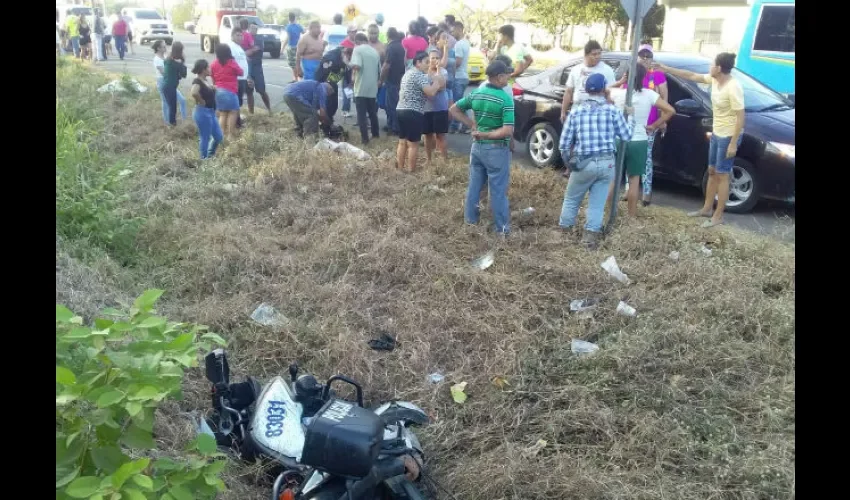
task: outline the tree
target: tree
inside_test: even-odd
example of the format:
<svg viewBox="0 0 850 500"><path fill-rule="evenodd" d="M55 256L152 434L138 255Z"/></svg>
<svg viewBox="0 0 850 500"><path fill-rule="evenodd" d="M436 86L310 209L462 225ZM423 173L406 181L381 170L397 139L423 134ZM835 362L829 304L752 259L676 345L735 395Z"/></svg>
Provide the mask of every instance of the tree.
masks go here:
<svg viewBox="0 0 850 500"><path fill-rule="evenodd" d="M271 24L278 24L277 21L279 17L283 17L275 5L270 5L265 8L258 8L258 16L264 23Z"/></svg>
<svg viewBox="0 0 850 500"><path fill-rule="evenodd" d="M181 0L173 6L171 12L172 25L178 28L182 29L185 22L194 20L194 16L196 1L194 0Z"/></svg>
<svg viewBox="0 0 850 500"><path fill-rule="evenodd" d="M619 0L521 0L527 8L528 14L534 18L536 22L555 35L562 33L570 25L590 25L596 23L602 23L606 25L608 34L604 42L606 46L611 46L616 38L625 32L629 25L629 17L621 5ZM663 26L664 8L655 4L644 19L643 32L646 37L653 37L660 36Z"/></svg>
<svg viewBox="0 0 850 500"><path fill-rule="evenodd" d="M480 45L484 46L496 41L498 37L498 28L506 23L505 15L517 6L518 1L513 1L508 5L499 10L488 10L486 0L478 0L477 5L471 0L453 0L447 13L455 16L456 20L462 22L468 35L477 35L480 39Z"/></svg>

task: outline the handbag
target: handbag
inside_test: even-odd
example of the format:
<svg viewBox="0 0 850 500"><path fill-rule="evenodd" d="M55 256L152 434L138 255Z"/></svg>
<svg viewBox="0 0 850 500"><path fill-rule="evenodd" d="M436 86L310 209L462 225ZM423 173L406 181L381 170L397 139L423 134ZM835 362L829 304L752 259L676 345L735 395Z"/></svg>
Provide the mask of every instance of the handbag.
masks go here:
<svg viewBox="0 0 850 500"><path fill-rule="evenodd" d="M386 86L382 86L378 89L377 98L377 104L378 108L382 109L386 109Z"/></svg>

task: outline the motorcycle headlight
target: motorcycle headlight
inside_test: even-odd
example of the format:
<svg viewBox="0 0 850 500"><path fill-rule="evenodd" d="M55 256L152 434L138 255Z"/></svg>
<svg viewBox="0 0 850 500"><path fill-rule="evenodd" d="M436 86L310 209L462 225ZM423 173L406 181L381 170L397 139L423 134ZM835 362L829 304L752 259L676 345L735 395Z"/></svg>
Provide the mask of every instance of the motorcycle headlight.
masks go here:
<svg viewBox="0 0 850 500"><path fill-rule="evenodd" d="M769 148L781 155L786 156L792 159L795 159L795 145L791 145L782 143L773 142L769 142Z"/></svg>

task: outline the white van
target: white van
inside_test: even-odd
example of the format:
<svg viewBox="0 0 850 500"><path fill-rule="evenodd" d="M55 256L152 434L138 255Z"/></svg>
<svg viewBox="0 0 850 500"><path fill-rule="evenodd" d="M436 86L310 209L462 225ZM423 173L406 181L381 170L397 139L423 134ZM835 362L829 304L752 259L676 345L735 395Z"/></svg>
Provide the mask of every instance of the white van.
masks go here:
<svg viewBox="0 0 850 500"><path fill-rule="evenodd" d="M164 18L154 9L136 8L124 8L121 12L129 22L134 42L141 44L155 40L164 40L167 45L172 45L174 37L173 28L170 22Z"/></svg>
<svg viewBox="0 0 850 500"><path fill-rule="evenodd" d="M61 29L65 29L66 22L69 15L78 16L82 14L90 21L93 17L93 11L91 7L81 5L65 4L57 4L56 8L59 12L59 25Z"/></svg>

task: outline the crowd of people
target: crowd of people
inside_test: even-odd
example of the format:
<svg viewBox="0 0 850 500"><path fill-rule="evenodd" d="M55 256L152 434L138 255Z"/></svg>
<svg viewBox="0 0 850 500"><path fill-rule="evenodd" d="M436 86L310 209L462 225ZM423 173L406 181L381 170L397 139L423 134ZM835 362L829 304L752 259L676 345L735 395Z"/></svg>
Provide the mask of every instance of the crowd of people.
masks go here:
<svg viewBox="0 0 850 500"><path fill-rule="evenodd" d="M463 24L450 15L434 26L421 17L409 23L407 34L391 27L384 31L380 14L364 33L356 25L343 26L341 14L334 15L334 24L324 32L318 21L311 22L305 30L291 13L287 33L287 54L295 79L284 88L284 100L293 116L298 137L323 133L331 137L340 97L344 117L354 104L362 144L380 136L378 109L386 111L385 133L397 137L396 168L416 172L421 142L429 164L435 155L447 160L446 133L469 133L472 139L464 217L467 224L478 224L483 199L488 197L496 234L510 233L509 188L514 127L514 102L510 86L534 61L525 46L515 41L513 25L501 26L496 50L488 52L487 80L468 94L470 45ZM710 140L709 177L704 208L687 215L707 218L702 227L710 228L723 223L723 214L729 193L728 177L743 133L744 109L742 86L731 76L735 54L720 53L706 76L655 64L651 44L640 46L634 74L618 77L601 59L602 47L593 39L584 46L584 61L572 69L567 79L561 114L564 125L559 144L562 158L576 158L564 174L569 176L558 226L573 234L580 205L588 198L582 244L595 249L601 240L605 208L613 201L614 183L625 181L628 215L636 215L640 196L645 206L650 203L652 184L652 149L657 134L662 134L675 111L667 101L666 73L711 86L714 130ZM212 64L201 58L194 63L191 96L195 102L193 118L199 132L200 158L212 157L223 140L232 139L242 125L240 110L246 97L249 113L254 111L254 92L259 93L266 108L271 110L262 67L262 42L256 38L257 28L245 19L232 29L231 40L217 45ZM187 75L182 43L175 41L169 54L163 42L155 42L153 60L165 123L175 126L178 106L185 121L187 103L177 87ZM91 57L92 32L84 16L70 17L60 34L57 11L57 51L64 49L60 37L67 37L76 57ZM126 41L131 39L127 21L118 15L109 32L122 59ZM107 56L102 42L107 26L97 13L93 23L97 58ZM613 88L633 90L631 106L614 105ZM616 179L616 151L624 150L624 179Z"/></svg>
<svg viewBox="0 0 850 500"><path fill-rule="evenodd" d="M58 55L72 53L75 58L96 63L106 61L113 53L113 42L120 59L123 60L127 51L134 54L132 33L130 29L130 19L119 12L112 16L107 22L99 8L95 8L91 20L87 19L86 14L68 15L63 25L60 26L60 11L56 9L56 50Z"/></svg>

